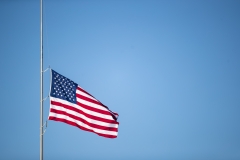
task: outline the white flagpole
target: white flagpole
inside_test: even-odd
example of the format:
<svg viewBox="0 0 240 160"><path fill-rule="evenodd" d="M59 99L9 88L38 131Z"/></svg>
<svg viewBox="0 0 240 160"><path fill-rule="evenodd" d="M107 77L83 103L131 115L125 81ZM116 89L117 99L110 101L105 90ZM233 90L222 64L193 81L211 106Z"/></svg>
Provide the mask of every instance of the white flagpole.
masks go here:
<svg viewBox="0 0 240 160"><path fill-rule="evenodd" d="M43 4L42 0L40 0L40 160L43 160L43 8L42 4Z"/></svg>

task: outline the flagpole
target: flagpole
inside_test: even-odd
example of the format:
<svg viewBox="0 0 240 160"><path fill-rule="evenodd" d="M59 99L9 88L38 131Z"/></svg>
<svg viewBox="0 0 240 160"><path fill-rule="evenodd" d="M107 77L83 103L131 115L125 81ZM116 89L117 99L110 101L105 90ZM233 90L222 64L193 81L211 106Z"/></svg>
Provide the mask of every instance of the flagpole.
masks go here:
<svg viewBox="0 0 240 160"><path fill-rule="evenodd" d="M40 160L43 160L43 8L42 4L43 4L42 0L40 0Z"/></svg>

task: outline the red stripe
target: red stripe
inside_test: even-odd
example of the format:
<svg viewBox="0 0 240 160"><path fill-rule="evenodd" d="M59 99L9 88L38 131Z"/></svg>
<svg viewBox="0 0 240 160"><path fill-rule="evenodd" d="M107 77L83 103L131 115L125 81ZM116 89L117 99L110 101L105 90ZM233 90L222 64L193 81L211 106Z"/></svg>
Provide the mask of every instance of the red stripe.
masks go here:
<svg viewBox="0 0 240 160"><path fill-rule="evenodd" d="M113 131L117 132L117 128L107 126L103 126L91 123L79 117L68 113L63 111L58 110L51 108L50 112L56 113L58 114L65 115L69 117L79 121L93 128L104 130L109 131Z"/></svg>
<svg viewBox="0 0 240 160"><path fill-rule="evenodd" d="M77 97L86 101L99 105L105 108L106 107L102 106L102 103L98 101L92 99L84 96L76 93L76 97Z"/></svg>
<svg viewBox="0 0 240 160"><path fill-rule="evenodd" d="M93 131L79 125L73 122L69 121L65 119L58 118L50 116L49 119L50 120L58 121L63 122L70 125L77 127L83 130L95 133L99 135L100 136L108 138L117 138L117 136L113 135L109 135L105 134L97 133Z"/></svg>
<svg viewBox="0 0 240 160"><path fill-rule="evenodd" d="M118 116L118 114L111 111L109 111L109 109L101 103L102 102L96 101L94 100L79 94L76 94L77 97L83 100L87 101L91 103L93 103L97 105L99 105L103 107L108 110L107 113L108 111L111 115L116 117L117 118L116 116ZM81 103L81 105L85 105L83 104ZM97 111L97 112L101 112L99 111L101 110ZM102 110L101 111L102 113Z"/></svg>
<svg viewBox="0 0 240 160"><path fill-rule="evenodd" d="M83 89L79 87L77 87L77 91L78 90L85 93L86 94L94 98L92 95Z"/></svg>
<svg viewBox="0 0 240 160"><path fill-rule="evenodd" d="M109 112L94 108L90 106L83 104L79 102L77 102L77 105L88 110L93 111L97 113L99 113L107 115L111 115L111 113ZM59 105L57 103L61 104L64 105L66 105L59 102L51 101L52 102L57 104L54 105Z"/></svg>
<svg viewBox="0 0 240 160"><path fill-rule="evenodd" d="M104 122L109 123L115 124L119 124L120 123L114 120L111 120L99 117L86 113L85 112L81 110L76 108L69 105L63 104L59 102L51 101L51 104L54 105L62 107L66 109L74 111L87 117L91 119Z"/></svg>
<svg viewBox="0 0 240 160"><path fill-rule="evenodd" d="M86 91L78 86L77 89L78 90L85 93L86 94L94 98L95 100L89 98L78 94L76 92L76 96L79 98L93 103L96 104L100 105L108 110L109 110L109 108L96 99L96 98ZM116 120L118 118L118 114L114 112L110 111L112 112L108 111L111 113L112 113L114 114L110 114L115 117Z"/></svg>
<svg viewBox="0 0 240 160"><path fill-rule="evenodd" d="M84 103L77 102L77 105L83 107L81 108L85 108L85 109L93 111L99 113L107 115L112 115L109 111L105 111L100 109L94 108L88 105L82 104Z"/></svg>

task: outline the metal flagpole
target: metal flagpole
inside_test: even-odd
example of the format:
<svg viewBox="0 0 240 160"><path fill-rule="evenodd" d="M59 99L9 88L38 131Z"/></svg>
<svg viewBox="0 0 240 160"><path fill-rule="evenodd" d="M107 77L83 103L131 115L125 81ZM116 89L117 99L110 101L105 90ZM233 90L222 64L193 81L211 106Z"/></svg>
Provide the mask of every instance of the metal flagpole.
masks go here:
<svg viewBox="0 0 240 160"><path fill-rule="evenodd" d="M40 0L40 160L43 160L43 7L42 3L43 4L42 0Z"/></svg>

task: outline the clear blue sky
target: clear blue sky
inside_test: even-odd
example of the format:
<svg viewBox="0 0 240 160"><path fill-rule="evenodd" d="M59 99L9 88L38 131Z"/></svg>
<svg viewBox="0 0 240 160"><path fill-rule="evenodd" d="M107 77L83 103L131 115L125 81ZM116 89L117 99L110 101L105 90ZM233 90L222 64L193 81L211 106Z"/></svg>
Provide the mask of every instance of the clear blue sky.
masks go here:
<svg viewBox="0 0 240 160"><path fill-rule="evenodd" d="M44 160L130 160L134 159L143 160L240 160L240 154L240 17L240 0L223 1L217 0L204 1L168 0L68 0L44 0L44 69L49 65L58 72L76 82L114 111L119 112L119 135L117 139L107 139L60 122L49 121L47 130L44 136ZM1 81L0 152L0 159L7 160L30 160L39 159L39 146L40 70L40 0L0 0L0 53ZM44 96L48 96L49 88L49 72L45 72L44 77ZM48 118L49 104L49 99L44 104L44 120Z"/></svg>

